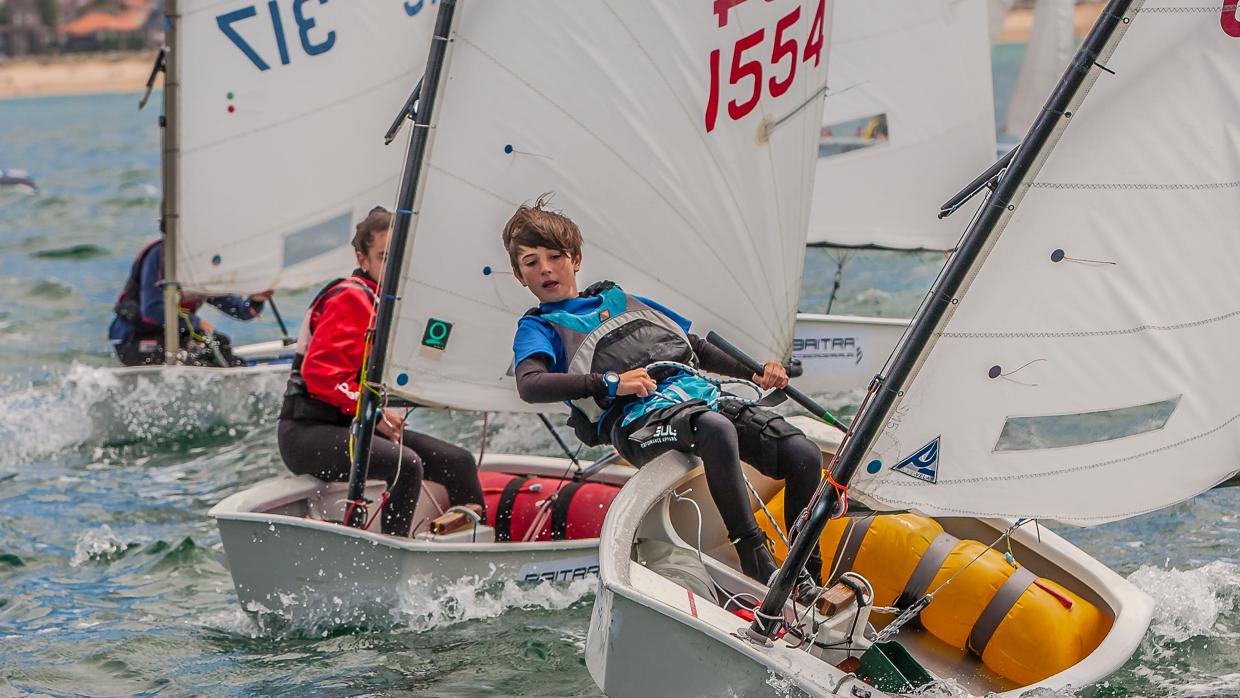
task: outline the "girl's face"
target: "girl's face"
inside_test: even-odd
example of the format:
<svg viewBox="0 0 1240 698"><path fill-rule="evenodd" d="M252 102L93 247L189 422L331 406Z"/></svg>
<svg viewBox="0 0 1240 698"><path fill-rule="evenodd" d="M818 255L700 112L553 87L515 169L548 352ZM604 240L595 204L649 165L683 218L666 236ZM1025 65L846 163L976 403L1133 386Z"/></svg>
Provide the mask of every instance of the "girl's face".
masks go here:
<svg viewBox="0 0 1240 698"><path fill-rule="evenodd" d="M565 251L543 247L533 247L519 246L517 258L520 282L531 290L541 303L556 302L576 297L578 293L575 276L580 267L581 256L570 257Z"/></svg>
<svg viewBox="0 0 1240 698"><path fill-rule="evenodd" d="M390 235L390 230L384 230L375 234L370 244L368 252L364 254L360 251L355 250L358 264L361 269L372 277L377 282L381 284L386 265L387 247Z"/></svg>

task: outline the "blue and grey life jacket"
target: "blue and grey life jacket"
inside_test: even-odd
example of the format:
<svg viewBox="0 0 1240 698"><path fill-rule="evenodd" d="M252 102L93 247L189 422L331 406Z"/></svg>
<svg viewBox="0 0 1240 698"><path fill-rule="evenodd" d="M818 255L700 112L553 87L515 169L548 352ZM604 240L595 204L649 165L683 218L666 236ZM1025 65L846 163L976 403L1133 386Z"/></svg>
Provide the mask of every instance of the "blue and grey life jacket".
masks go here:
<svg viewBox="0 0 1240 698"><path fill-rule="evenodd" d="M578 315L564 310L545 311L535 308L525 313L547 322L556 332L563 346L569 374L620 373L661 361L668 361L696 367L698 359L683 328L673 319L635 297L627 294L613 282L604 281L593 284L581 293L581 297L600 296L601 306L591 313ZM626 424L659 407L693 399L703 399L712 405L719 392L713 384L686 372L672 369L652 372L660 391L645 398L626 396L612 400L587 397L568 402L571 412L568 422L580 440L590 446L608 442L611 426L623 416Z"/></svg>
<svg viewBox="0 0 1240 698"><path fill-rule="evenodd" d="M128 277L114 305L114 313L123 320L134 326L146 325L141 312L141 273L143 264L156 245L162 243L162 238L147 244L138 254L132 266ZM157 319L162 323L162 318Z"/></svg>

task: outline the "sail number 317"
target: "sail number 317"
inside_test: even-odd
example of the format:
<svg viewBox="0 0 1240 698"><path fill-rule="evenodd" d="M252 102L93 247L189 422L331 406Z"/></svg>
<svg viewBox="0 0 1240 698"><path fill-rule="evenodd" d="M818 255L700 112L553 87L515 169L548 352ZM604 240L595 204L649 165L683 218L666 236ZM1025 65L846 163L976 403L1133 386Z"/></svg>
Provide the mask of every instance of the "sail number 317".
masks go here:
<svg viewBox="0 0 1240 698"><path fill-rule="evenodd" d="M814 17L809 22L809 30L802 46L798 41L803 10L800 5L777 21L769 33L773 39L767 56L763 48L768 32L765 26L737 39L731 50L726 89L722 83L723 49L714 49L709 56L710 83L704 118L706 131L713 131L718 121L721 101L731 95L726 104L726 114L733 122L742 119L754 110L765 92L776 99L788 91L795 79L798 66L811 60L815 68L819 65L824 44L825 0L819 0ZM748 0L714 0L713 7L720 28L726 27L729 21L729 11ZM725 88L728 95L721 94Z"/></svg>

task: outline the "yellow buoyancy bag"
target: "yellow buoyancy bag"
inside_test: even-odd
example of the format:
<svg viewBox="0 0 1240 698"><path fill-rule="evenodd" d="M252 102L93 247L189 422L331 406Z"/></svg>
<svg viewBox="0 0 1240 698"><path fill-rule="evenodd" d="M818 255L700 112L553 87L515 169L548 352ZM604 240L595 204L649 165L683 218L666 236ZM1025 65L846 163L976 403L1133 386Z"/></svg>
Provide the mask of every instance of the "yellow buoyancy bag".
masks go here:
<svg viewBox="0 0 1240 698"><path fill-rule="evenodd" d="M829 522L819 542L825 573L853 571L867 578L875 589L875 605L907 607L927 592L938 589L933 601L918 616L926 630L949 645L978 654L989 669L1021 685L1030 685L1075 665L1095 650L1112 627L1112 617L1052 580L1041 579L1024 568L1013 567L1002 554L977 541L955 539L933 519L912 514L840 518ZM760 511L755 514L759 524L775 543L776 560L782 561L787 552L767 517ZM783 491L766 504L774 519L783 524Z"/></svg>

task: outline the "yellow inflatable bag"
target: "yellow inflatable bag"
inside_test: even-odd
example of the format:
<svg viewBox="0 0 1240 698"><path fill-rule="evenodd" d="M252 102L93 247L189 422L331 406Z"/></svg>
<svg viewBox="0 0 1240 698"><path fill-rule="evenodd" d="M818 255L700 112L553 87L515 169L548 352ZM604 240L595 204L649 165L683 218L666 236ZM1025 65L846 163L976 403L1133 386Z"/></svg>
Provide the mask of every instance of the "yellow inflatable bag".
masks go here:
<svg viewBox="0 0 1240 698"><path fill-rule="evenodd" d="M863 575L874 586L876 606L908 605L922 595L937 589L933 600L918 616L925 629L944 643L977 655L989 669L1021 685L1029 685L1073 666L1095 650L1111 629L1112 618L1094 605L1056 583L1010 564L1003 554L978 541L954 539L935 520L912 514L844 518L831 521L819 541L826 574L834 560L837 574L851 570ZM759 524L775 544L776 559L782 562L787 552L767 517L760 511L755 513ZM781 525L783 517L783 494L781 490L766 506Z"/></svg>
<svg viewBox="0 0 1240 698"><path fill-rule="evenodd" d="M875 606L892 606L903 590L922 555L943 529L932 519L910 514L835 519L829 523L820 539L819 549L824 563L823 575L827 575L835 566L836 575L850 570L860 574L870 581L875 593ZM788 552L764 513L758 511L755 516L759 525L774 543L774 551L777 562L782 562ZM767 504L768 509L783 530L783 493L782 489ZM838 550L842 544L845 551Z"/></svg>

